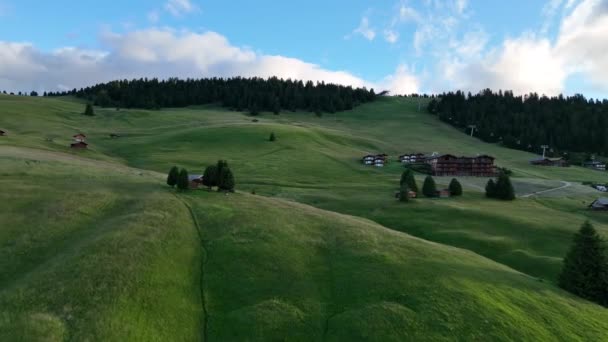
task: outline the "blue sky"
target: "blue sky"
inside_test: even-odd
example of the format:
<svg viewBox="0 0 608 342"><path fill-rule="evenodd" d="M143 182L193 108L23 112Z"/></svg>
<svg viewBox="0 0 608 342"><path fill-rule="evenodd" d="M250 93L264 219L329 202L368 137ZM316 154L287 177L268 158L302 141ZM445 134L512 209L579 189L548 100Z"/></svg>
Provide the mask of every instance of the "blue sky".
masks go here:
<svg viewBox="0 0 608 342"><path fill-rule="evenodd" d="M389 89L395 92L437 92L459 88L474 91L487 87L552 94L580 92L593 97L608 97L608 78L605 72L607 43L598 37L598 32L608 34L606 0L534 0L522 1L438 0L385 0L287 1L129 0L113 2L56 0L52 2L25 0L0 0L0 67L0 88L70 88L107 80L111 77L167 77L173 75L183 77L232 76L237 74L307 78Z"/></svg>

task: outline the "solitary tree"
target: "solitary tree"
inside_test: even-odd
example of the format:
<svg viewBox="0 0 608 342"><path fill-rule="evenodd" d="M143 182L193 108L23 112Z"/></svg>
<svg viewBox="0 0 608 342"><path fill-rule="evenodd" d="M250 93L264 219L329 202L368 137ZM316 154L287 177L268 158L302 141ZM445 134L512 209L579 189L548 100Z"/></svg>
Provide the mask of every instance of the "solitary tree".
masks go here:
<svg viewBox="0 0 608 342"><path fill-rule="evenodd" d="M179 174L177 184L178 189L183 191L188 189L189 188L189 184L188 173L186 169L182 169Z"/></svg>
<svg viewBox="0 0 608 342"><path fill-rule="evenodd" d="M218 191L226 191L233 192L235 187L235 182L233 174L230 168L226 167L224 169L223 167L220 177L220 181L218 187Z"/></svg>
<svg viewBox="0 0 608 342"><path fill-rule="evenodd" d="M425 179L422 190L424 196L427 197L435 197L437 192L436 188L436 184L434 180L431 176L427 176Z"/></svg>
<svg viewBox="0 0 608 342"><path fill-rule="evenodd" d="M217 166L215 165L211 165L206 168L203 175L203 184L209 188L210 189L214 186L218 186L218 179Z"/></svg>
<svg viewBox="0 0 608 342"><path fill-rule="evenodd" d="M564 259L563 267L559 279L559 286L568 291L574 294L608 307L608 259L604 242L591 224L588 221L583 224L578 233L575 234L572 247Z"/></svg>
<svg viewBox="0 0 608 342"><path fill-rule="evenodd" d="M90 116L94 116L94 110L92 105L91 104L87 104L85 108L84 115Z"/></svg>
<svg viewBox="0 0 608 342"><path fill-rule="evenodd" d="M490 179L487 183L486 187L485 188L486 193L486 197L491 198L496 198L496 185L493 179Z"/></svg>
<svg viewBox="0 0 608 342"><path fill-rule="evenodd" d="M179 174L179 170L177 166L173 166L170 170L168 174L167 181L166 181L169 186L174 187L177 183Z"/></svg>
<svg viewBox="0 0 608 342"><path fill-rule="evenodd" d="M415 192L418 193L418 189L416 181L414 176L414 172L410 169L406 169L402 174L401 178L400 183L401 186L406 185L409 189L410 190Z"/></svg>
<svg viewBox="0 0 608 342"><path fill-rule="evenodd" d="M276 137L273 131L270 135L269 140L271 142L272 142L276 141Z"/></svg>
<svg viewBox="0 0 608 342"><path fill-rule="evenodd" d="M451 196L462 196L463 191L461 185L457 179L453 178L450 183L449 185L449 189L451 194Z"/></svg>

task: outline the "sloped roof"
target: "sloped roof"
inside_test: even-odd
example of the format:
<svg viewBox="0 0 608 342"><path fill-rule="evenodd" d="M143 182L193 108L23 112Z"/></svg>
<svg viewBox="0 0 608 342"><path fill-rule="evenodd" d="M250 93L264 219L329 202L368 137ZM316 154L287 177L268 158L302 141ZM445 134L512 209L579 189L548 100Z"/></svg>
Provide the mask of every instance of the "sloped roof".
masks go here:
<svg viewBox="0 0 608 342"><path fill-rule="evenodd" d="M189 175L188 178L189 181L199 180L203 178L203 175Z"/></svg>
<svg viewBox="0 0 608 342"><path fill-rule="evenodd" d="M605 206L608 206L608 198L604 197L600 197L602 198L599 198L595 201L593 203L594 205L597 204Z"/></svg>

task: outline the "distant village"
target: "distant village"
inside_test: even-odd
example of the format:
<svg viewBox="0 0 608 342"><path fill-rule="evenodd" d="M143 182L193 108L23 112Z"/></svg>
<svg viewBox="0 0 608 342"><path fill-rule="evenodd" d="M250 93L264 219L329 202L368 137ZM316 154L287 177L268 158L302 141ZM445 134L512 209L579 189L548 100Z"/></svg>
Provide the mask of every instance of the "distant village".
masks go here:
<svg viewBox="0 0 608 342"><path fill-rule="evenodd" d="M438 152L428 156L423 153L411 153L398 156L398 162L405 165L422 164L426 164L430 169L430 173L434 176L462 176L485 177L492 177L497 175L497 168L495 164L495 158L487 155L481 155L473 157L462 156L458 157L450 154L439 155ZM379 154L377 155L367 155L362 158L362 164L377 167L384 167L389 161L387 154Z"/></svg>

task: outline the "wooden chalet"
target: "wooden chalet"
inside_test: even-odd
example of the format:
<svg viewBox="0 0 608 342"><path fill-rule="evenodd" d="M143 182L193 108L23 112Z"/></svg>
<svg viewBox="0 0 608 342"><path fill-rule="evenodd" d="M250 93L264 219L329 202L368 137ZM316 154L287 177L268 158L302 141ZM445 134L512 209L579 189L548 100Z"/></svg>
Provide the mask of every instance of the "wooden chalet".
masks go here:
<svg viewBox="0 0 608 342"><path fill-rule="evenodd" d="M569 165L567 161L563 158L555 158L539 157L541 158L534 159L530 161L530 164L538 166L544 166L563 167L568 167Z"/></svg>
<svg viewBox="0 0 608 342"><path fill-rule="evenodd" d="M189 188L192 189L199 189L204 187L203 180L203 175L189 175L188 178L189 184Z"/></svg>
<svg viewBox="0 0 608 342"><path fill-rule="evenodd" d="M591 210L602 211L608 211L608 198L603 197L596 200L592 203L588 206Z"/></svg>
<svg viewBox="0 0 608 342"><path fill-rule="evenodd" d="M409 154L406 154L399 156L399 161L404 164L415 163L424 161L425 157L425 154L421 153L413 153Z"/></svg>
<svg viewBox="0 0 608 342"><path fill-rule="evenodd" d="M86 140L86 135L80 133L75 135L74 134L73 138L75 142L85 142Z"/></svg>
<svg viewBox="0 0 608 342"><path fill-rule="evenodd" d="M71 144L70 147L76 149L86 149L88 145L86 142L82 141L78 141Z"/></svg>
<svg viewBox="0 0 608 342"><path fill-rule="evenodd" d="M448 154L429 158L427 159L427 163L431 166L432 174L435 176L462 176L485 177L491 177L495 176L497 172L494 164L495 158L487 155L483 155L475 157L457 157L453 155Z"/></svg>
<svg viewBox="0 0 608 342"><path fill-rule="evenodd" d="M380 154L376 155L367 155L362 158L362 163L366 165L373 165L377 167L382 167L387 163L388 159L388 155L384 154Z"/></svg>

